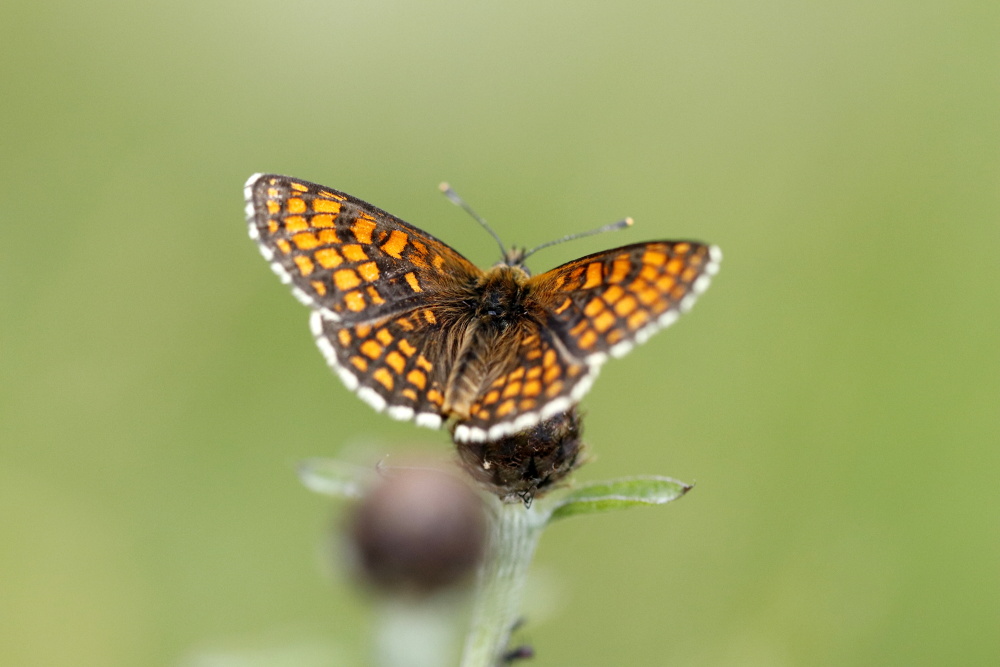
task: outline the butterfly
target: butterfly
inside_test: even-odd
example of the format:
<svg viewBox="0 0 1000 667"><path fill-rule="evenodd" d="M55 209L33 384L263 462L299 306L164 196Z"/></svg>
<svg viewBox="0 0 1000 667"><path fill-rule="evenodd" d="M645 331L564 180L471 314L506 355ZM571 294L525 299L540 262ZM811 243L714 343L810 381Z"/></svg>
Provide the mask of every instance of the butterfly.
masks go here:
<svg viewBox="0 0 1000 667"><path fill-rule="evenodd" d="M319 349L347 387L378 411L434 429L449 422L456 441L493 441L533 426L574 406L591 386L602 364L610 357L620 357L689 310L718 269L722 254L717 247L693 241L658 241L638 243L592 254L532 277L524 265L524 250L505 251L503 260L485 272L437 238L368 203L328 187L285 176L257 173L246 182L245 193L249 233L274 271L300 301L312 309L310 326Z"/></svg>

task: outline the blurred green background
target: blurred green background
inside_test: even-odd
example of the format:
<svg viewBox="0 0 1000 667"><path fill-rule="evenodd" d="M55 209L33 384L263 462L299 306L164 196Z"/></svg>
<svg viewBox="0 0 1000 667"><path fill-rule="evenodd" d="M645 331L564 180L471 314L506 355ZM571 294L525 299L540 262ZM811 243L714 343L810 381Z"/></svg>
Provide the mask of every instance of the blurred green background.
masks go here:
<svg viewBox="0 0 1000 667"><path fill-rule="evenodd" d="M530 260L536 272L604 247L655 238L701 238L723 246L723 271L692 313L626 358L608 364L584 404L592 454L579 480L655 472L698 483L694 492L670 507L574 520L552 527L541 543L522 639L536 646L538 665L994 665L1000 663L1000 510L998 476L1000 168L1000 6L995 2L684 3L470 2L15 2L5 7L0 28L0 214L3 218L0 416L0 665L25 666L361 664L373 608L322 554L334 507L299 486L292 469L301 458L426 447L447 454L447 436L375 415L327 370L307 331L307 313L276 280L245 233L241 185L255 171L286 173L348 191L432 232L484 267L498 259L493 241L434 189L445 178L511 243L532 245L630 215L634 229L549 249Z"/></svg>

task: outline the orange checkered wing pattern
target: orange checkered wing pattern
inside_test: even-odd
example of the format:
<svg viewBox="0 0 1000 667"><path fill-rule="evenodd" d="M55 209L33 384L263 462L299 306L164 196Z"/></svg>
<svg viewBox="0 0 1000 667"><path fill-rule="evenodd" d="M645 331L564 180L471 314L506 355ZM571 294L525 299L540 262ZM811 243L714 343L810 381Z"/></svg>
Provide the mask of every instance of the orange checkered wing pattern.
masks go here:
<svg viewBox="0 0 1000 667"><path fill-rule="evenodd" d="M384 211L344 193L319 185L283 176L265 174L252 176L245 187L250 235L283 282L290 284L296 297L308 306L322 311L328 319L345 325L372 321L420 306L440 290L458 282L482 275L478 268L444 243Z"/></svg>
<svg viewBox="0 0 1000 667"><path fill-rule="evenodd" d="M549 417L568 410L589 388L596 374L594 369L566 353L565 347L552 331L536 322L526 322L511 334L507 342L498 346L496 356L491 365L492 371L469 408L468 415L456 422L454 434L458 441L480 441L495 440L533 426Z"/></svg>
<svg viewBox="0 0 1000 667"><path fill-rule="evenodd" d="M372 322L345 326L317 311L312 312L310 324L316 342L328 363L341 378L345 385L379 412L385 411L392 419L413 420L419 425L436 428L450 415L444 408L448 367L441 347L446 338L432 308L422 308Z"/></svg>
<svg viewBox="0 0 1000 667"><path fill-rule="evenodd" d="M693 305L718 270L721 254L717 247L690 241L661 241L635 244L597 253L565 264L529 280L548 304L548 328L558 337L572 359L596 369L610 356L620 357L660 329L670 325Z"/></svg>

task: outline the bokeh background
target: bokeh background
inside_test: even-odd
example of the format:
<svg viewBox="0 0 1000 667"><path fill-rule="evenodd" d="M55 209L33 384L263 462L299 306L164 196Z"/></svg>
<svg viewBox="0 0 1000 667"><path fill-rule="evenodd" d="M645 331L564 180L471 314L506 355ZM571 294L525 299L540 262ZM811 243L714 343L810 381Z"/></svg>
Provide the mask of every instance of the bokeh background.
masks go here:
<svg viewBox="0 0 1000 667"><path fill-rule="evenodd" d="M539 665L994 665L1000 663L1000 525L998 423L1000 332L1000 6L995 2L345 2L13 2L0 20L0 213L4 234L0 252L0 664L15 666L362 665L374 609L323 554L336 507L299 486L293 464L309 456L377 456L418 446L447 455L447 436L376 415L329 374L307 331L307 311L280 285L245 234L241 185L255 171L287 173L348 191L442 237L482 266L498 259L494 242L434 189L445 178L512 243L531 245L632 215L634 229L549 249L530 260L536 271L615 244L658 238L699 238L721 244L726 258L716 281L691 314L624 359L609 363L584 403L592 461L578 480L655 472L698 483L692 494L665 508L577 519L553 526L540 545L522 639L535 645Z"/></svg>

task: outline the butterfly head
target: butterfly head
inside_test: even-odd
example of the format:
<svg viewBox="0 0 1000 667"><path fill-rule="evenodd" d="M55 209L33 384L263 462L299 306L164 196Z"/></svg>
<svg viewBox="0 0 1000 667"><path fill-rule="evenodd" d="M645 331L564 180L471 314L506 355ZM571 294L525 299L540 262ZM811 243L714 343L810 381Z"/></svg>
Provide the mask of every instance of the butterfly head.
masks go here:
<svg viewBox="0 0 1000 667"><path fill-rule="evenodd" d="M502 254L502 260L493 268L505 266L520 270L526 278L531 276L530 272L525 264L527 258L539 250L564 242L600 233L622 229L633 224L633 220L629 217L619 221L589 231L571 234L542 244L530 250L524 247L512 247L507 250L495 235L500 246Z"/></svg>
<svg viewBox="0 0 1000 667"><path fill-rule="evenodd" d="M512 269L518 270L524 274L524 277L530 277L531 273L525 264L526 257L530 254L526 248L522 247L512 247L503 252L503 258L493 267L509 267Z"/></svg>
<svg viewBox="0 0 1000 667"><path fill-rule="evenodd" d="M500 238L484 219L480 216L461 198L454 191L448 183L441 183L439 189L455 204L461 207L468 213L495 239L501 250L502 260L494 268L505 266L517 269L524 273L525 279L531 275L524 263L527 257L544 248L567 241L605 232L618 230L633 225L633 220L628 218L588 231L568 235L542 244L530 250L523 247L514 247L507 249Z"/></svg>

